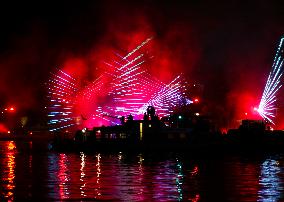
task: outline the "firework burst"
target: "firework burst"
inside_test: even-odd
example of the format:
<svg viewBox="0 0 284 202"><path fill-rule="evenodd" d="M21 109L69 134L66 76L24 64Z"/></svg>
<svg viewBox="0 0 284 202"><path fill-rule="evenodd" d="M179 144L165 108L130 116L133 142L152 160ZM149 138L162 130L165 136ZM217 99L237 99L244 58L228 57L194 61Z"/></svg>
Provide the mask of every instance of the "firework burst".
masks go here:
<svg viewBox="0 0 284 202"><path fill-rule="evenodd" d="M275 57L273 62L272 69L268 77L262 97L257 111L258 111L261 116L266 120L271 123L274 124L273 119L275 118L276 104L277 99L276 97L277 93L281 87L282 86L280 83L283 72L282 66L283 64L283 56L282 58L283 52L283 42L284 38L281 38Z"/></svg>

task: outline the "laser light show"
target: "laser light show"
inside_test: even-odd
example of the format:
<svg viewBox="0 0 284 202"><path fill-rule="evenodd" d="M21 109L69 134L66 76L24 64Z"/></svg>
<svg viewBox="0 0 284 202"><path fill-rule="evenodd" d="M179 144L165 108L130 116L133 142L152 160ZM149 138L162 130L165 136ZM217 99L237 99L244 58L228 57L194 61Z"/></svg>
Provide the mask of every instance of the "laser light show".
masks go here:
<svg viewBox="0 0 284 202"><path fill-rule="evenodd" d="M182 73L175 76L172 80L167 83L162 82L150 74L148 70L150 63L149 61L154 58L147 50L147 45L153 40L153 36L144 41L124 56L116 53L112 61L104 62L105 67L100 68L104 70L95 80L84 85L80 84L79 80L58 67L57 72L52 72L47 83L49 104L48 107L49 131L67 130L70 128L92 128L96 126L107 126L120 124L121 118L130 115L135 119L142 119L144 114L149 106L154 106L156 113L159 117L165 117L170 115L176 107L186 105L193 103L189 95L188 84Z"/></svg>

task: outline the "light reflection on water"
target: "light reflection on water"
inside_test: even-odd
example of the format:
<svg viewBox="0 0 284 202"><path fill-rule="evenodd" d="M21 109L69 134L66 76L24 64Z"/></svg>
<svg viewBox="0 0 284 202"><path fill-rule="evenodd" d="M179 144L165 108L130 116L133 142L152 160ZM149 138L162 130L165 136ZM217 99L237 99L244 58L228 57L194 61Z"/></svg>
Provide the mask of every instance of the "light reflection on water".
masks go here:
<svg viewBox="0 0 284 202"><path fill-rule="evenodd" d="M263 187L262 188L259 192L259 201L269 202L272 201L279 201L281 197L281 193L283 192L283 182L281 182L281 178L280 177L281 171L280 162L277 160L268 158L268 159L263 162L261 166L261 172L259 180L259 184Z"/></svg>
<svg viewBox="0 0 284 202"><path fill-rule="evenodd" d="M2 181L4 184L4 192L3 194L5 199L8 200L13 201L14 199L14 195L15 181L14 183L15 175L15 151L16 147L14 142L13 141L7 142L5 143L7 144L3 145L7 150L6 156L3 159L7 160L5 162L1 162L1 165L4 165L4 172L3 174Z"/></svg>
<svg viewBox="0 0 284 202"><path fill-rule="evenodd" d="M163 162L149 162L144 165L144 157L141 153L130 157L120 152L116 154L88 154L81 152L78 154L58 154L52 153L49 155L48 170L50 182L58 184L59 190L54 189L49 195L52 200L63 199L75 200L80 198L91 199L134 201L149 201L149 199L159 201L181 201L183 196L183 170L180 162L176 162L174 159Z"/></svg>
<svg viewBox="0 0 284 202"><path fill-rule="evenodd" d="M186 153L124 153L120 152L106 153L73 153L39 152L31 150L31 143L21 143L10 141L0 142L0 179L1 201L26 201L30 200L55 201L67 200L80 201L96 200L115 201L190 201L194 202L203 201L279 201L283 200L284 170L284 155L259 155L247 157L243 155L199 156L192 156Z"/></svg>

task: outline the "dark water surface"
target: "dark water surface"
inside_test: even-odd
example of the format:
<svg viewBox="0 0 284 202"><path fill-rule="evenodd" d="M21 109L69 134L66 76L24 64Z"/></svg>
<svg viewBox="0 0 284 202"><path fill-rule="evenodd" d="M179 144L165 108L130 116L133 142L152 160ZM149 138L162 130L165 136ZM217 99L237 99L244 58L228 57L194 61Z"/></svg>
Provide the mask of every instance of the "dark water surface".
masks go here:
<svg viewBox="0 0 284 202"><path fill-rule="evenodd" d="M284 201L284 154L262 154L255 155L243 154L193 155L189 153L175 153L171 152L165 153L128 153L124 152L100 153L85 153L81 152L67 153L59 153L42 149L36 143L26 142L0 141L0 183L1 201L101 201L206 201Z"/></svg>

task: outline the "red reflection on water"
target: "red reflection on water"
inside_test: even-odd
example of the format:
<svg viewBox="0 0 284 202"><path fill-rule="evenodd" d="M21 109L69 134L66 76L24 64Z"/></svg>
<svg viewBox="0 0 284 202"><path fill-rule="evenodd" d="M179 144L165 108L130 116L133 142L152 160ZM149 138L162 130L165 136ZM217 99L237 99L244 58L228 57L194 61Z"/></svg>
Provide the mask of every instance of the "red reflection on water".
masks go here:
<svg viewBox="0 0 284 202"><path fill-rule="evenodd" d="M8 150L10 151L15 149L16 147L15 143L13 141L9 141L8 146Z"/></svg>
<svg viewBox="0 0 284 202"><path fill-rule="evenodd" d="M8 173L7 171L7 176L6 180L7 180L6 188L8 192L6 193L4 197L9 201L13 201L14 199L14 195L15 181L14 183L15 175L15 165L16 167L15 160L15 154L14 150L16 147L14 142L13 141L9 141L8 143L7 141L7 151L8 149L7 156L7 167Z"/></svg>
<svg viewBox="0 0 284 202"><path fill-rule="evenodd" d="M68 173L68 156L67 158L66 154L60 154L59 157L59 170L58 174L59 184L59 190L60 198L63 199L67 199L69 198L69 194L68 183L70 177Z"/></svg>
<svg viewBox="0 0 284 202"><path fill-rule="evenodd" d="M31 172L32 170L32 154L30 154L29 157L29 168ZM32 150L32 142L33 141L29 142L29 149Z"/></svg>

